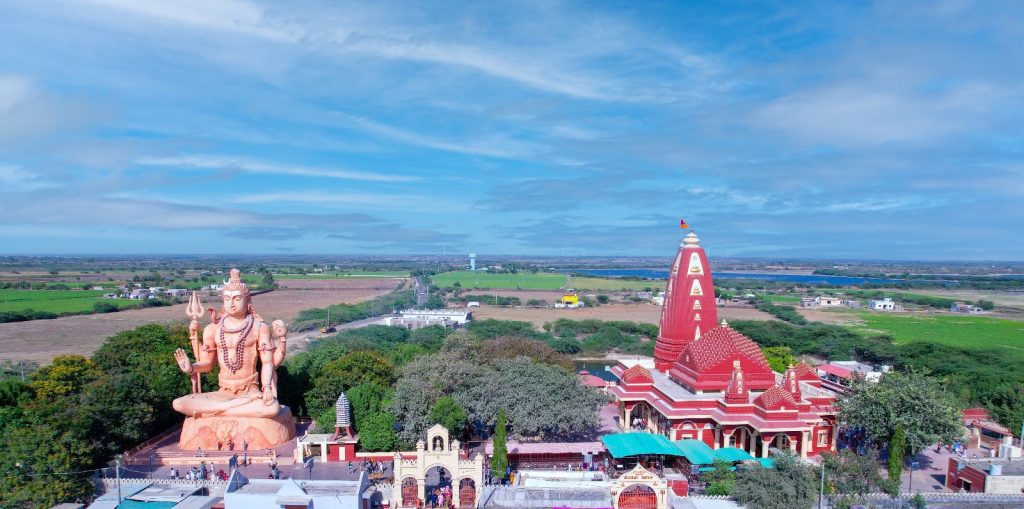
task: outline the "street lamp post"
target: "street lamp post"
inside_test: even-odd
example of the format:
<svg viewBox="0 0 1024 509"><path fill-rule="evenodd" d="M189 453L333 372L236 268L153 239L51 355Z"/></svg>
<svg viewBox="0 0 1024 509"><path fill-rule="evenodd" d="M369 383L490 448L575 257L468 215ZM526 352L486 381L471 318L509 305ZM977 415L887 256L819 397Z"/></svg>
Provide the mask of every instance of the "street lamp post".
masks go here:
<svg viewBox="0 0 1024 509"><path fill-rule="evenodd" d="M824 491L824 483L825 471L824 458L822 458L820 484L819 500L818 509L823 509Z"/></svg>

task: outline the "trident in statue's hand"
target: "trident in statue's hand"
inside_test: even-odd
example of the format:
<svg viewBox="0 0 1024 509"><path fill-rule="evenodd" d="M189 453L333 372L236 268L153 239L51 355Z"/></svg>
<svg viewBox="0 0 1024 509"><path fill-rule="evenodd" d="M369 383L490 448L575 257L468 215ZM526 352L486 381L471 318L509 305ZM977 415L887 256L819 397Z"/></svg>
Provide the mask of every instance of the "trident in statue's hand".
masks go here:
<svg viewBox="0 0 1024 509"><path fill-rule="evenodd" d="M197 362L200 358L200 342L198 334L200 329L199 318L203 316L204 310L197 293L194 290L186 307L186 316L191 319L189 326L189 336L194 356ZM200 373L194 372L190 375L192 383L192 393L197 394L201 392L201 388Z"/></svg>

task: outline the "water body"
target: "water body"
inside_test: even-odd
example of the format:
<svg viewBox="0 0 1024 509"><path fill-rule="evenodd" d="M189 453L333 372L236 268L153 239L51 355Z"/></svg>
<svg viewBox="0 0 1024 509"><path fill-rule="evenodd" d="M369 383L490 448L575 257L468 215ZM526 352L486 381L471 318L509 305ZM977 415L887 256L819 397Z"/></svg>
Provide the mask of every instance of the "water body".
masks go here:
<svg viewBox="0 0 1024 509"><path fill-rule="evenodd" d="M867 283L880 284L890 284L906 282L906 280L895 278L880 278L801 274L762 273L744 272L715 272L713 276L715 280L726 279L746 279L789 282L805 284L852 285ZM668 279L669 270L653 269L559 269L560 272L575 273L604 277L624 277L654 279Z"/></svg>
<svg viewBox="0 0 1024 509"><path fill-rule="evenodd" d="M594 375L606 381L617 382L617 378L612 373L606 369L617 364L617 361L611 360L579 360L574 362L577 374L580 371L585 370Z"/></svg>

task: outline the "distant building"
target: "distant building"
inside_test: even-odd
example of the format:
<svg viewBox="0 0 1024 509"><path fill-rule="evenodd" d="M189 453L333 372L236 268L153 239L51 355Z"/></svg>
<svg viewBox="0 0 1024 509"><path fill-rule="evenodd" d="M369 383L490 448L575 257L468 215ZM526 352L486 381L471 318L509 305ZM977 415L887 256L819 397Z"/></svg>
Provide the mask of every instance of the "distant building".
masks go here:
<svg viewBox="0 0 1024 509"><path fill-rule="evenodd" d="M844 300L840 298L831 296L819 296L815 298L815 302L816 306L821 307L837 307L844 306Z"/></svg>
<svg viewBox="0 0 1024 509"><path fill-rule="evenodd" d="M876 299L868 300L868 308L875 311L902 311L903 307L896 304L892 298L886 297L880 300Z"/></svg>
<svg viewBox="0 0 1024 509"><path fill-rule="evenodd" d="M887 366L878 367L854 361L835 361L816 366L817 373L821 379L823 387L842 393L847 389L854 380L858 378L877 383L883 374L891 369Z"/></svg>
<svg viewBox="0 0 1024 509"><path fill-rule="evenodd" d="M164 290L164 294L169 297L176 298L183 298L188 296L188 289L167 288L169 289Z"/></svg>
<svg viewBox="0 0 1024 509"><path fill-rule="evenodd" d="M962 491L976 493L1019 495L1024 489L1024 461L1016 460L1009 458L977 458L973 459L954 457L949 457L946 476L946 488L955 491Z"/></svg>
<svg viewBox="0 0 1024 509"><path fill-rule="evenodd" d="M800 302L800 308L813 308L818 306L817 302L815 298L811 297L801 297Z"/></svg>
<svg viewBox="0 0 1024 509"><path fill-rule="evenodd" d="M400 312L400 316L392 316L384 318L384 325L393 326L401 326L410 329L416 329L434 325L438 325L447 328L457 329L462 327L472 320L472 313L468 311L452 310L404 310Z"/></svg>
<svg viewBox="0 0 1024 509"><path fill-rule="evenodd" d="M980 314L985 312L979 307L961 302L959 301L952 304L949 310L954 313L969 314Z"/></svg>
<svg viewBox="0 0 1024 509"><path fill-rule="evenodd" d="M847 299L845 302L846 307L853 308L858 308L861 306L861 302L859 300L853 299Z"/></svg>

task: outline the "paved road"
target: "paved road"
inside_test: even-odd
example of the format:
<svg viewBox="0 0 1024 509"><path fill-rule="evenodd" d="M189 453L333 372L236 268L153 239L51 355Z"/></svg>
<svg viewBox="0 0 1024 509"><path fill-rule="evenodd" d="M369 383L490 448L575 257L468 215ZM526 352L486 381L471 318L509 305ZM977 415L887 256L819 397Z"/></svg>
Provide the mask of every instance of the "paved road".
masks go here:
<svg viewBox="0 0 1024 509"><path fill-rule="evenodd" d="M417 307L424 307L428 299L427 291L428 289L426 285L422 283L421 278L415 276L414 281L414 291L416 292L417 300Z"/></svg>

